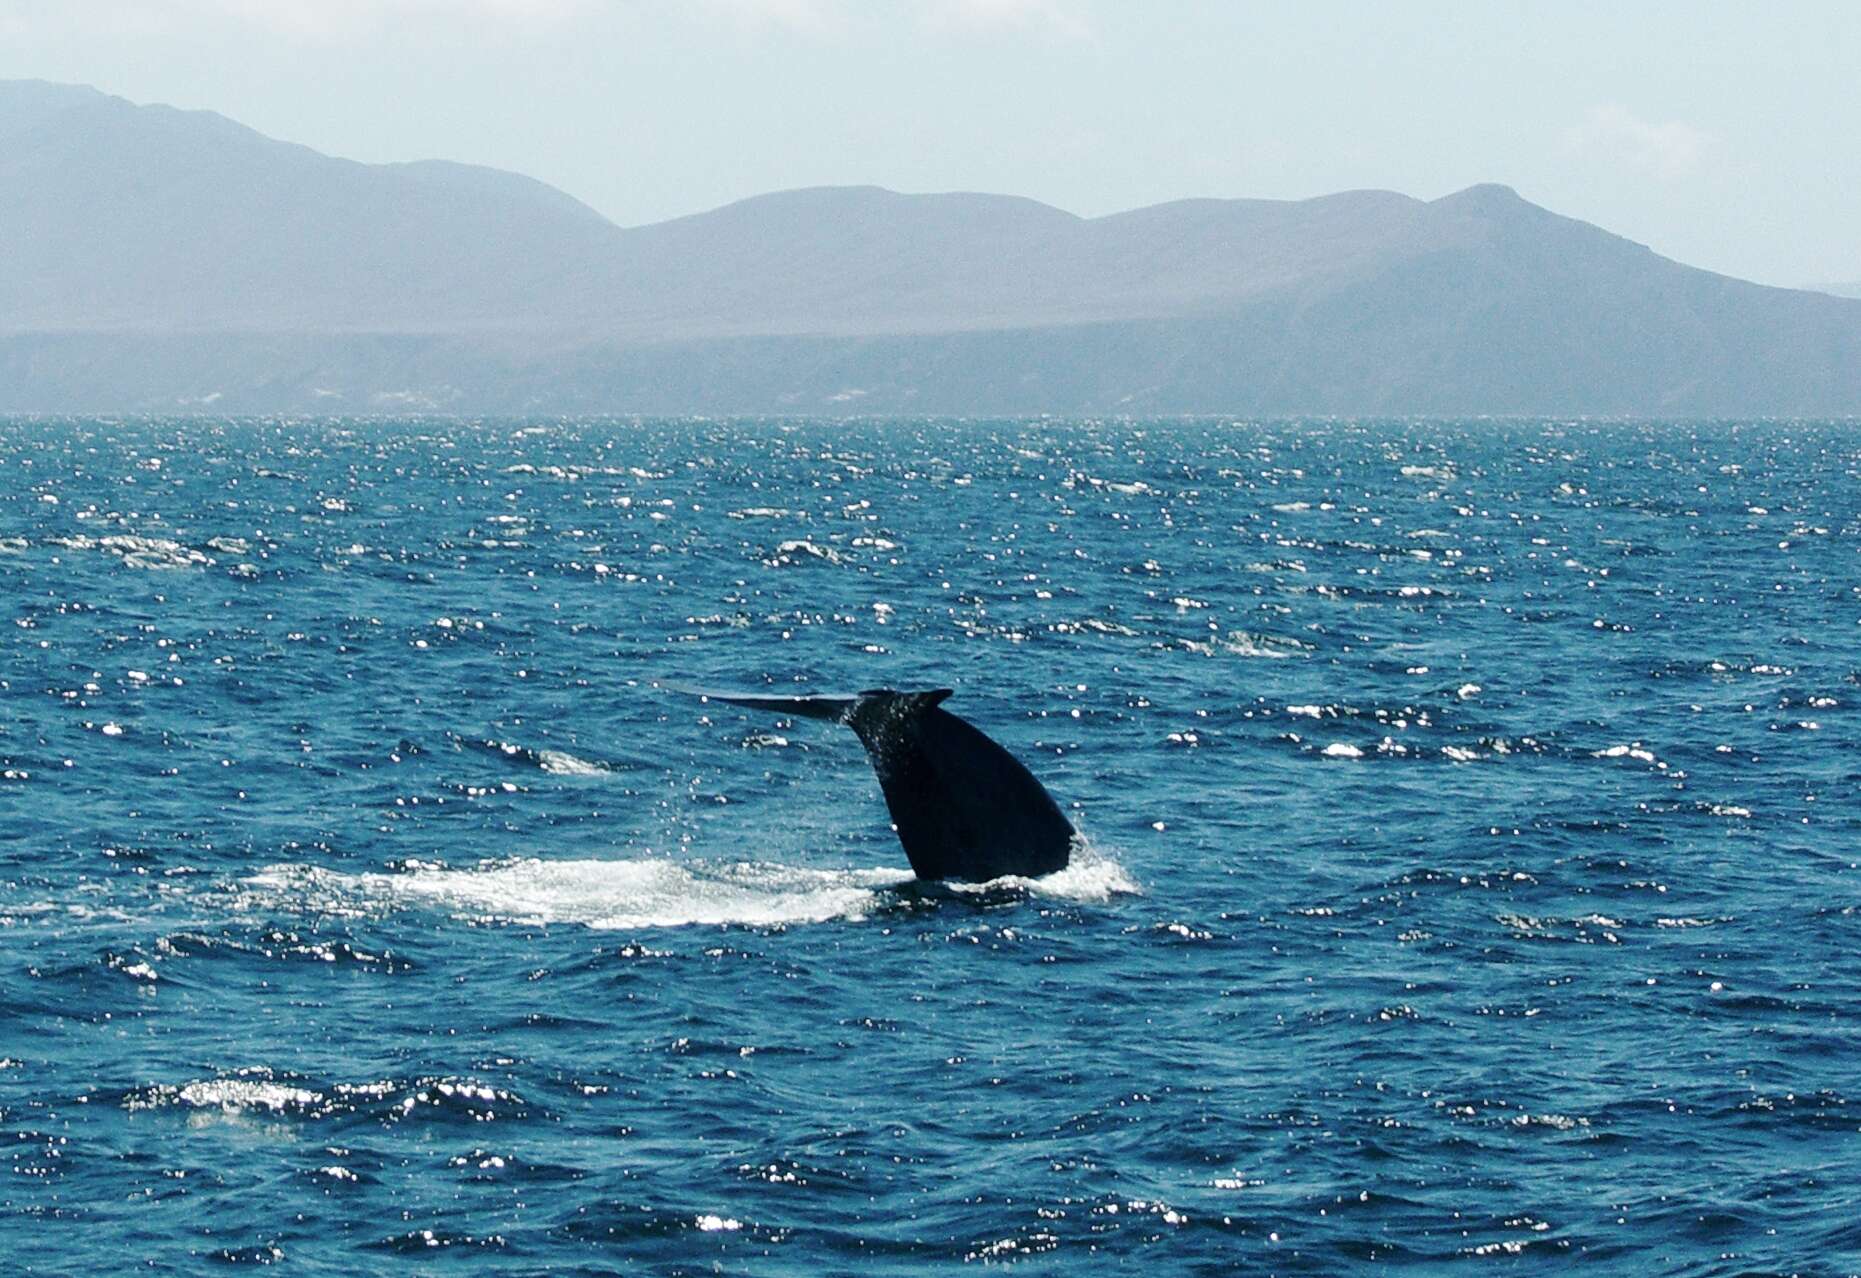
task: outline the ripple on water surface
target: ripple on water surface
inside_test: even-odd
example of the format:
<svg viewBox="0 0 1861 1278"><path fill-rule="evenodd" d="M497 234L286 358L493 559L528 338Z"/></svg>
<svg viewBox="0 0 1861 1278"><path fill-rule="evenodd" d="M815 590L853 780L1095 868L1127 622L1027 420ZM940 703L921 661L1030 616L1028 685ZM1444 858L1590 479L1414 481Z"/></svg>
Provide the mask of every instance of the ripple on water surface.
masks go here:
<svg viewBox="0 0 1861 1278"><path fill-rule="evenodd" d="M0 1254L24 1273L275 1264L313 1274L398 1273L411 1255L470 1272L916 1273L954 1263L1320 1274L1578 1259L1624 1274L1861 1271L1861 924L1857 920L1861 453L1851 425L1503 422L0 421ZM1028 761L1086 836L1072 868L1039 882L912 883L858 742L842 728L694 700L677 687L834 690L952 685L952 707Z"/></svg>

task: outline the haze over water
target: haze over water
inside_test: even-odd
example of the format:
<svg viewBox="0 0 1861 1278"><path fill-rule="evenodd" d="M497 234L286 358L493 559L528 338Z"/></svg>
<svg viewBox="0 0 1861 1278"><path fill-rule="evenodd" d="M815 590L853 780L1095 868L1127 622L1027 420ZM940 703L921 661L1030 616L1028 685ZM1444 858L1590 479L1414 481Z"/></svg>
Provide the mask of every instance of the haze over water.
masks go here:
<svg viewBox="0 0 1861 1278"><path fill-rule="evenodd" d="M204 1271L212 1258L309 1274L432 1272L915 1273L961 1260L1057 1271L1332 1274L1373 1263L1428 1272L1570 1256L1635 1273L1861 1272L1861 764L1861 452L1852 423L1283 422L147 421L0 421L0 1253L17 1272ZM913 884L853 734L684 697L676 688L841 690L954 686L950 706L1027 761L1086 834L1074 865L1049 881L955 888Z"/></svg>

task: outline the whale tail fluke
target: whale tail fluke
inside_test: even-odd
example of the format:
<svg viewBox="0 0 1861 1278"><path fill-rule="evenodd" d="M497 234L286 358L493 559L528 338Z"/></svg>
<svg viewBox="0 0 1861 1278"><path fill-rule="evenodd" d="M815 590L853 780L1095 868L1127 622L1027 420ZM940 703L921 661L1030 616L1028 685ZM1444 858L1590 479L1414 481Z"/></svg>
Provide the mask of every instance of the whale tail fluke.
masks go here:
<svg viewBox="0 0 1861 1278"><path fill-rule="evenodd" d="M779 714L842 723L858 735L881 786L898 837L919 878L987 881L1007 875L1033 876L1053 872L1067 865L1075 832L1050 795L1017 759L967 722L940 708L952 689L908 691L873 689L851 696L784 697L749 694L697 692L706 699Z"/></svg>

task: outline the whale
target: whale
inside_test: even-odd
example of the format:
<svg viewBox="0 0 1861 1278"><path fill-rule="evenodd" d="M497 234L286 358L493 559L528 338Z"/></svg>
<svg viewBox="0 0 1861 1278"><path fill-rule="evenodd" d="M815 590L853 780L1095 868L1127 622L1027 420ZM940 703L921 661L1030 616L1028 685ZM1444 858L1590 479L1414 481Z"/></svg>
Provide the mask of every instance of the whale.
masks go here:
<svg viewBox="0 0 1861 1278"><path fill-rule="evenodd" d="M879 781L895 832L918 879L986 882L1008 876L1039 877L1066 867L1078 835L1051 795L1024 765L999 744L942 706L953 690L900 691L881 688L846 696L786 697L701 691L698 697L782 715L844 724L858 736Z"/></svg>

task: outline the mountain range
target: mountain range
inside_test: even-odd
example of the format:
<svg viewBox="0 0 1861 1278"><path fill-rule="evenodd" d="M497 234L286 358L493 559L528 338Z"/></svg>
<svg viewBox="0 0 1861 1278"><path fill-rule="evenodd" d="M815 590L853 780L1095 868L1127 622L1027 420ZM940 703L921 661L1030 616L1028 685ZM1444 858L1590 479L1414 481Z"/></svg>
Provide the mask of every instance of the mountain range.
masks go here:
<svg viewBox="0 0 1861 1278"><path fill-rule="evenodd" d="M1861 414L1861 300L1762 286L1688 267L1488 184L1429 202L1386 191L1355 191L1300 201L1190 199L1092 219L1010 195L906 195L867 186L779 192L651 226L621 228L561 191L513 173L452 163L360 164L271 139L216 114L133 104L86 87L0 81L0 411L848 413L1646 414Z"/></svg>

